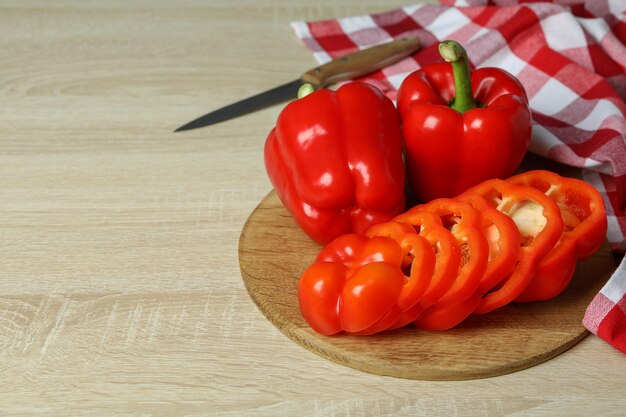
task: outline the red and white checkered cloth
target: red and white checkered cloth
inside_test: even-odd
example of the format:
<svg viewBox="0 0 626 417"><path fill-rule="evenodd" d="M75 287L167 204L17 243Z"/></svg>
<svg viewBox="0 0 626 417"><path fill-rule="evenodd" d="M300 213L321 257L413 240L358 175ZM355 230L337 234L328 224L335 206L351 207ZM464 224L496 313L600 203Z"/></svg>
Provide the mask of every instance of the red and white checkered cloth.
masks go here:
<svg viewBox="0 0 626 417"><path fill-rule="evenodd" d="M597 335L621 351L626 353L626 298L625 294L626 286L626 258L624 258L614 275L594 298L588 307L585 315L583 321L584 326L593 333Z"/></svg>
<svg viewBox="0 0 626 417"><path fill-rule="evenodd" d="M378 87L392 99L396 98L397 90L406 76L423 65L441 60L437 50L438 41L453 39L463 44L474 67L493 66L503 68L517 77L527 90L534 121L530 151L565 164L581 168L585 180L595 186L602 194L606 205L609 225L607 239L614 250L624 252L626 245L626 0L556 0L552 2L536 2L520 0L443 0L444 5L416 4L383 13L312 22L292 22L292 28L321 64L350 52L404 36L418 36L424 47L413 56L361 79ZM626 353L626 260L606 285L590 305L583 322L586 327Z"/></svg>

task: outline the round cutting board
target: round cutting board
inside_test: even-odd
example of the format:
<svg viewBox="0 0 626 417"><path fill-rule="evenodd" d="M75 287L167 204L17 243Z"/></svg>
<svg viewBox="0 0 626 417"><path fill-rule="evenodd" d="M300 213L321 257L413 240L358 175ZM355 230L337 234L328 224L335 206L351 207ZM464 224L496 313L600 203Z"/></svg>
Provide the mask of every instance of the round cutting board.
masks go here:
<svg viewBox="0 0 626 417"><path fill-rule="evenodd" d="M585 337L588 333L581 323L586 307L618 265L606 243L590 260L579 262L572 281L564 293L550 301L509 305L485 315L471 316L454 329L436 332L421 331L412 326L371 336L353 336L342 334L331 336L322 336L311 329L300 314L297 297L297 285L300 275L313 261L321 247L313 242L300 230L275 193L271 192L261 202L250 216L242 231L239 246L239 258L242 277L250 296L267 319L291 339L303 347L331 361L369 373L414 379L435 380L462 380L500 375L527 368L545 361L563 352Z"/></svg>

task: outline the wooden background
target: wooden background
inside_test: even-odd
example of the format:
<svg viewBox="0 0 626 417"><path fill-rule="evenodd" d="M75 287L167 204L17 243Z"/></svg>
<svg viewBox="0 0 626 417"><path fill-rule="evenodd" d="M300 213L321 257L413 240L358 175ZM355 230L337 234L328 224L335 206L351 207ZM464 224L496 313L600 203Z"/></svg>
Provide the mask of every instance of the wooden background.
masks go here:
<svg viewBox="0 0 626 417"><path fill-rule="evenodd" d="M502 415L623 416L626 409L626 357L592 335L559 357L537 367L501 377L463 382L428 382L373 376L328 362L293 343L266 320L247 295L240 274L237 256L238 238L246 218L271 188L264 171L262 145L280 110L279 106L205 129L173 135L172 129L207 111L287 81L316 63L291 32L288 22L382 11L404 4L399 1L224 1L48 1L4 0L0 2L0 290L0 410L2 416L389 416L469 416Z"/></svg>

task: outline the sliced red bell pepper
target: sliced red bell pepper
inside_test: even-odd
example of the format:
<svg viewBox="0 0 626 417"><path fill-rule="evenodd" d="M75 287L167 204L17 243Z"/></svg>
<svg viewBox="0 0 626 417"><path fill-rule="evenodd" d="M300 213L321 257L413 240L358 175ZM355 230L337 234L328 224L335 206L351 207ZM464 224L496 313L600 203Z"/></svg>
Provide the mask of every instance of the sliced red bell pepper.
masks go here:
<svg viewBox="0 0 626 417"><path fill-rule="evenodd" d="M393 329L402 327L414 321L424 309L438 301L454 284L461 265L462 257L461 248L452 233L443 226L441 218L434 213L422 209L419 205L393 219L392 223L401 223L403 228L410 227L417 231L419 235L427 240L435 253L435 265L433 274L427 289L420 301L410 308L402 312L396 322L388 328ZM374 226L366 233L370 236L380 233L380 226Z"/></svg>
<svg viewBox="0 0 626 417"><path fill-rule="evenodd" d="M606 231L606 216L600 194L588 184L545 171L535 171L518 175L507 180L491 179L473 187L454 199L438 199L413 208L390 221L373 226L363 235L349 234L339 237L322 249L315 261L303 274L298 289L301 311L313 329L326 335L344 331L351 334L366 335L404 326L412 322L423 330L443 330L453 327L473 313L484 314L511 302L546 299L556 295L568 284L577 259L589 256L602 244Z"/></svg>
<svg viewBox="0 0 626 417"><path fill-rule="evenodd" d="M413 232L404 234L395 240L400 244L405 260L403 263L403 270L408 271L407 281L398 297L397 303L390 309L386 315L373 325L362 331L354 334L367 335L376 333L394 327L407 310L412 309L423 296L428 288L433 276L436 261L435 254L430 244L427 240Z"/></svg>
<svg viewBox="0 0 626 417"><path fill-rule="evenodd" d="M455 326L471 315L480 303L484 295L512 272L517 262L521 241L521 236L515 224L509 217L497 210L482 197L474 194L469 194L456 198L470 204L475 208L480 211L482 219L481 230L488 243L489 250L488 263L476 290L471 297L459 303L452 305L442 305L438 303L428 308L420 314L415 322L417 327L426 330L446 330Z"/></svg>
<svg viewBox="0 0 626 417"><path fill-rule="evenodd" d="M482 183L466 191L461 197L473 194L481 196L491 205L507 215L514 221L521 235L521 243L517 265L509 276L490 292L485 295L475 312L480 314L489 312L511 302L519 296L529 284L535 274L540 261L549 253L559 240L563 232L563 223L559 209L556 203L539 190L527 186L515 185L503 180L493 179Z"/></svg>
<svg viewBox="0 0 626 417"><path fill-rule="evenodd" d="M434 275L426 292L419 304L423 308L436 302L449 290L454 283L459 269L461 265L462 257L461 249L453 235L443 225L440 217L433 213L422 209L421 206L416 206L406 212L394 218L393 221L407 224L414 227L416 231L430 243L435 253L437 262L435 268Z"/></svg>
<svg viewBox="0 0 626 417"><path fill-rule="evenodd" d="M404 210L404 168L402 160L402 143L399 116L392 102L373 86L356 82L343 85L336 91L318 90L288 104L280 114L275 127L270 133L265 143L265 165L273 187L283 203L307 235L317 242L324 244L341 235L351 232L364 233L371 225L389 220Z"/></svg>
<svg viewBox="0 0 626 417"><path fill-rule="evenodd" d="M599 192L591 185L581 180L562 177L552 172L541 170L536 170L522 173L507 180L508 182L532 187L544 193L558 204L564 223L564 231L555 247L541 260L534 277L525 290L515 300L519 302L525 302L550 299L561 293L567 286L572 278L577 260L587 258L597 251L605 239L607 230L607 218L602 198Z"/></svg>
<svg viewBox="0 0 626 417"><path fill-rule="evenodd" d="M480 212L482 216L482 231L488 242L489 246L489 261L485 272L479 284L477 292L482 296L497 285L512 272L517 263L522 239L517 226L511 218L495 208L484 197L474 194L465 194L458 197L459 200L470 204Z"/></svg>
<svg viewBox="0 0 626 417"><path fill-rule="evenodd" d="M460 45L453 41L444 41L439 46L441 54L447 62L428 65L409 75L402 83L398 95L398 106L402 119L408 177L413 192L424 202L440 197L454 197L473 185L492 178L504 178L510 176L520 164L527 150L531 136L531 117L526 94L523 87L517 79L503 70L496 68L481 68L470 72L466 53Z"/></svg>
<svg viewBox="0 0 626 417"><path fill-rule="evenodd" d="M401 237L400 242L385 236L367 237L355 234L342 235L323 248L313 264L303 274L298 285L298 295L301 313L313 329L320 333L329 335L344 331L355 334L372 334L383 330L395 322L402 312L416 303L425 291L432 276L435 263L435 255L429 243L411 230L409 234ZM408 277L404 272L408 265ZM405 261L410 258L410 265Z"/></svg>
<svg viewBox="0 0 626 417"><path fill-rule="evenodd" d="M371 240L357 234L347 234L341 236L322 249L316 260L302 275L298 287L298 294L301 313L313 329L322 334L333 334L343 330L360 331L372 325L387 313L396 302L405 280L400 266L402 256L399 245L391 239L379 238L375 247L370 244ZM379 262L367 263L368 258Z"/></svg>
<svg viewBox="0 0 626 417"><path fill-rule="evenodd" d="M476 290L487 268L489 247L482 230L483 219L480 213L469 204L458 200L439 198L419 207L438 216L444 226L450 230L461 250L462 256L461 263L452 286L436 301L435 305L446 306L454 305L470 297Z"/></svg>

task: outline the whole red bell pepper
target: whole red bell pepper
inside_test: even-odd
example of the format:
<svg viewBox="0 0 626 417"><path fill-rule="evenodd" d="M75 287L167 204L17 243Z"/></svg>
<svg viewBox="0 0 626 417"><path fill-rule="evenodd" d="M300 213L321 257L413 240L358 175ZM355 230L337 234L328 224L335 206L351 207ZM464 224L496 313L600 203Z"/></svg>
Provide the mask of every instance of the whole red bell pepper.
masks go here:
<svg viewBox="0 0 626 417"><path fill-rule="evenodd" d="M403 211L405 207L404 182L405 177L402 156L402 142L399 116L391 100L374 87L363 83L354 82L343 85L336 91L322 89L304 96L288 104L280 114L265 143L265 166L273 187L285 206L308 236L316 242L324 244L345 233L364 233L371 225L386 221Z"/></svg>
<svg viewBox="0 0 626 417"><path fill-rule="evenodd" d="M398 106L402 119L407 169L411 188L419 199L426 202L439 197L454 197L473 185L492 178L504 178L512 175L521 162L527 150L531 136L531 117L526 94L523 87L517 79L503 70L496 68L482 68L470 71L465 51L456 41L444 41L438 47L446 62L428 65L409 75L402 83L398 95Z"/></svg>

